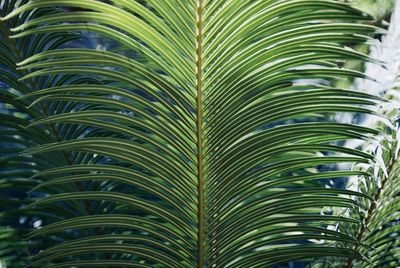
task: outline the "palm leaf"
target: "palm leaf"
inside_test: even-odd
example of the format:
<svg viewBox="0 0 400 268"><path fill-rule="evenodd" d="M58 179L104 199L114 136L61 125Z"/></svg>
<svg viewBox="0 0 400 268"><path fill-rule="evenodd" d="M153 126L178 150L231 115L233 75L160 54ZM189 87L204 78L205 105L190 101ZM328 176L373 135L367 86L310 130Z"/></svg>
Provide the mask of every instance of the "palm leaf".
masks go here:
<svg viewBox="0 0 400 268"><path fill-rule="evenodd" d="M362 122L365 125L376 125L376 129L381 129L382 135L380 142L364 142L362 151L370 151L375 154L375 160L372 166L359 166L360 170L366 170L375 175L371 178L360 177L350 181L350 187L370 196L373 200L360 200L361 207L359 213L363 224L358 228L352 230L352 232L364 246L359 248L362 254L368 257L369 262L360 262L349 259L345 262L345 267L398 267L400 263L400 250L397 237L400 226L399 221L398 197L399 171L400 165L398 159L400 145L399 126L398 119L399 95L398 91L400 63L398 43L400 39L400 30L398 26L400 22L400 1L397 1L393 12L388 31L381 41L376 41L371 50L371 56L386 61L382 67L370 63L366 65L366 74L376 78L376 82L361 80L357 81L356 86L361 89L377 96L382 96L386 101L376 108L376 112L381 117L366 116Z"/></svg>
<svg viewBox="0 0 400 268"><path fill-rule="evenodd" d="M0 198L2 203L0 217L1 233L0 254L1 264L11 267L26 267L29 262L25 256L33 254L38 244L47 245L43 239L33 239L28 242L24 239L27 234L45 222L49 211L27 209L27 205L37 198L37 194L27 194L28 191L39 184L39 180L29 178L39 170L45 170L52 166L57 166L65 162L64 156L58 153L49 155L45 157L33 157L21 154L25 149L40 144L64 139L53 125L27 128L32 119L55 113L54 107L46 105L40 105L33 107L27 107L32 99L16 99L22 95L31 93L38 89L58 84L57 80L44 77L40 79L33 78L22 81L18 80L28 74L27 70L18 70L16 64L25 58L45 50L51 50L71 41L77 39L78 35L65 33L55 34L40 34L28 36L17 40L10 38L10 29L27 20L40 18L44 14L61 14L53 8L45 8L5 22L0 22L0 55L1 59L0 74L1 87L0 96L0 115L1 119L0 134L1 138L0 165ZM27 1L7 1L1 3L1 15L4 16L17 7L26 3ZM32 247L30 250L28 244Z"/></svg>
<svg viewBox="0 0 400 268"><path fill-rule="evenodd" d="M58 15L49 14L31 19L14 28L12 38L26 38L33 35L86 31L94 32L118 44L118 49L105 51L85 48L63 48L37 53L19 63L20 69L28 71L21 81L46 77L67 77L28 93L17 100L30 101L29 108L47 104L54 108L51 115L37 116L27 129L34 129L50 125L56 126L63 135L61 140L46 141L24 152L28 155L49 158L56 151L68 156L71 161L41 169L32 178L44 181L32 190L44 193L31 207L46 209L55 217L29 237L50 237L61 242L52 246L43 246L30 264L40 267L104 267L269 267L294 260L327 256L361 258L352 245L358 245L356 238L342 232L326 230L326 225L333 222L358 223L352 219L333 214L320 215L321 208L353 208L358 204L349 196L360 195L353 191L320 187L318 182L325 179L340 179L344 176L359 175L358 171L324 171L319 167L345 162L367 163L371 157L360 151L339 146L337 142L348 139L364 139L377 132L365 127L325 121L327 115L337 112L370 112L367 106L374 104L377 98L353 91L326 86L316 83L321 80L328 82L339 77L365 77L362 73L337 67L337 63L346 60L367 60L366 56L345 47L346 42L366 42L375 27L353 22L371 18L343 2L327 0L239 1L138 1L115 0L107 2L92 0L33 0L14 10L1 20L6 21L30 12L56 6L68 11ZM74 209L83 205L91 209L76 213ZM83 186L79 191L70 186L77 182ZM339 241L348 243L341 248L332 244ZM82 75L93 77L92 81L82 80Z"/></svg>

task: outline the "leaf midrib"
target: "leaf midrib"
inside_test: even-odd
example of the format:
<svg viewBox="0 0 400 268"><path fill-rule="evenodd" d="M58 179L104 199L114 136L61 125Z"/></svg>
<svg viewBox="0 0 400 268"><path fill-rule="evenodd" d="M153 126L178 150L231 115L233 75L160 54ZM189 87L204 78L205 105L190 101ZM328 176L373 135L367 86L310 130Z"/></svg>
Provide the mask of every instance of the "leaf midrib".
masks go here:
<svg viewBox="0 0 400 268"><path fill-rule="evenodd" d="M202 54L203 32L203 10L204 12L203 0L198 0L196 12L197 12L196 33L196 70L195 68L196 76L196 109L197 117L196 121L197 130L196 128L197 140L197 166L198 170L197 174L198 200L198 226L197 257L197 265L199 268L203 268L205 264L204 260L205 250L204 244L205 236L205 231L204 190L204 181L203 158L203 122L202 118L203 114L202 85Z"/></svg>

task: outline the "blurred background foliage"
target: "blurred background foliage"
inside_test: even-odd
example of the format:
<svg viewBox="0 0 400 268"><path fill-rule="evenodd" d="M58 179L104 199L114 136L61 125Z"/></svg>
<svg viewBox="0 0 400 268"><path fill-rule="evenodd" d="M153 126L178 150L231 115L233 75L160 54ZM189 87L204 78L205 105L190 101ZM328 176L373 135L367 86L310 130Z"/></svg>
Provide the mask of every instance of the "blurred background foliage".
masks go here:
<svg viewBox="0 0 400 268"><path fill-rule="evenodd" d="M385 19L387 20L391 13L393 9L394 5L394 0L352 0L350 1L346 1L353 4L360 9L374 16L379 20L381 19Z"/></svg>
<svg viewBox="0 0 400 268"><path fill-rule="evenodd" d="M375 18L374 24L379 27L387 28L395 4L395 0L344 0L344 2L350 3L356 7L374 16ZM349 61L344 64L345 67L352 69L356 69L360 71L364 71L364 65L359 62L355 62ZM349 87L353 84L353 80L350 79L344 80L338 80L338 84L335 86L342 87ZM356 45L355 48L356 50L364 53L369 54L369 44L363 44L361 45ZM380 35L375 38L380 38ZM349 46L353 46L350 43Z"/></svg>

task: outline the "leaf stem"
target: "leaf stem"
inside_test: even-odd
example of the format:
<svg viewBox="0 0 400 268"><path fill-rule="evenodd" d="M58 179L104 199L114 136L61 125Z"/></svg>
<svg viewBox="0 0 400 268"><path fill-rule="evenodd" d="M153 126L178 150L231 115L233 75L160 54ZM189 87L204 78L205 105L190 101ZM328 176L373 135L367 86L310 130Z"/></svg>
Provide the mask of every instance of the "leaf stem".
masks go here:
<svg viewBox="0 0 400 268"><path fill-rule="evenodd" d="M203 268L205 265L205 227L205 215L204 192L203 148L203 120L202 115L203 111L202 88L202 62L203 22L203 13L204 9L203 4L203 0L198 0L197 5L197 13L196 36L196 100L197 122L197 149L198 171L197 175L198 183L198 247L197 264L199 268Z"/></svg>

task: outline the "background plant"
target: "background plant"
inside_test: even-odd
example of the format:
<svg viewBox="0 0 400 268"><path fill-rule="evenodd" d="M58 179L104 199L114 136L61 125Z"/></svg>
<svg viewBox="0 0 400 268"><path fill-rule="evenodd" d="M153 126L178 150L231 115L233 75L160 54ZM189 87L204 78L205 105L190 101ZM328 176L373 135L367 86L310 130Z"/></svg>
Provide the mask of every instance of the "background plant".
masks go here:
<svg viewBox="0 0 400 268"><path fill-rule="evenodd" d="M363 119L363 124L375 124L377 129L381 129L382 136L378 142L362 143L363 151L369 151L375 154L374 164L370 166L360 166L359 169L368 169L373 174L372 178L359 177L357 181L351 181L350 187L357 187L360 191L369 195L374 199L372 201L360 200L362 205L359 212L364 224L355 232L361 242L369 246L360 248L361 252L370 259L370 263L364 263L348 260L346 267L398 267L400 263L400 254L398 241L399 221L399 184L400 166L398 158L400 151L399 111L400 107L399 80L400 70L400 48L398 44L400 40L400 1L397 1L392 15L388 31L381 41L375 43L371 49L371 56L380 59L386 63L382 66L367 63L365 72L368 76L375 77L376 81L359 80L356 85L360 90L381 96L386 100L376 110L379 117L369 116Z"/></svg>

